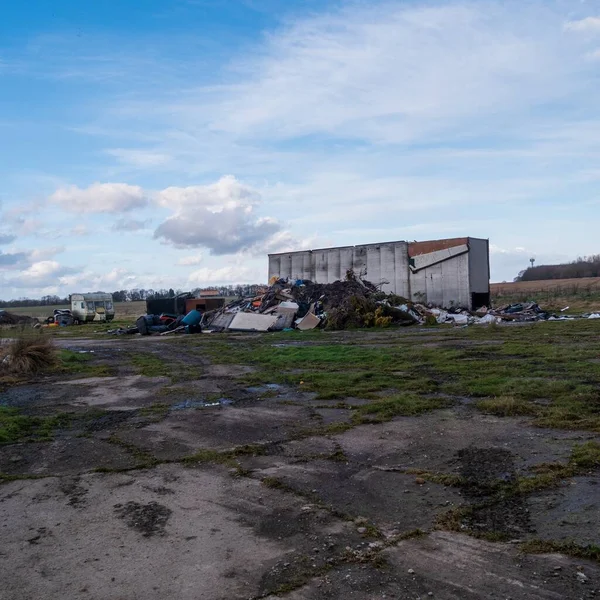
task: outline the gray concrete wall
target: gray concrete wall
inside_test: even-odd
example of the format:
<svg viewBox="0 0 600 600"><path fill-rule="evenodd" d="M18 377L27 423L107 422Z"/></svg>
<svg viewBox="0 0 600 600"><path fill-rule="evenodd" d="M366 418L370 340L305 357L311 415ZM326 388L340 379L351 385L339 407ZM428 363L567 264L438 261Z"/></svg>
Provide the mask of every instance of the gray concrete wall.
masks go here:
<svg viewBox="0 0 600 600"><path fill-rule="evenodd" d="M406 242L391 242L387 243L325 249L269 255L269 278L275 275L286 278L311 280L320 283L329 283L345 278L346 272L350 269L362 274L364 278L376 284L386 281L382 288L385 292L392 292L409 297L408 246Z"/></svg>
<svg viewBox="0 0 600 600"><path fill-rule="evenodd" d="M439 306L449 307L453 306L470 307L471 301L469 282L469 254L465 253L421 269L410 275L411 299L416 302L429 303Z"/></svg>
<svg viewBox="0 0 600 600"><path fill-rule="evenodd" d="M490 278L489 265L489 242L485 239L469 238L469 244L470 248L469 257L469 272L471 293L489 293L490 289L489 282Z"/></svg>
<svg viewBox="0 0 600 600"><path fill-rule="evenodd" d="M381 289L417 301L447 307L453 306L471 307L471 293L489 293L489 268L488 241L469 237L469 245L433 252L415 257L416 272L412 272L409 266L408 244L403 241L279 254L269 255L269 278L274 275L286 278L311 280L320 283L328 283L345 278L347 270L351 269L376 285L386 280Z"/></svg>

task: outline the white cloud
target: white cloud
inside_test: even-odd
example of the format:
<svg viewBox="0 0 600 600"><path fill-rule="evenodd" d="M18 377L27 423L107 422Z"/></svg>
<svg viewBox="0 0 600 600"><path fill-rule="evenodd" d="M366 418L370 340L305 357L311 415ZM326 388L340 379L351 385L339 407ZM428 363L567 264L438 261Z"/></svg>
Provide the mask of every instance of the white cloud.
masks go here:
<svg viewBox="0 0 600 600"><path fill-rule="evenodd" d="M88 234L89 232L88 227L83 224L79 224L75 226L70 230L70 234L77 236L84 236Z"/></svg>
<svg viewBox="0 0 600 600"><path fill-rule="evenodd" d="M40 249L36 249L31 252L29 256L31 261L35 263L48 260L56 255L65 252L65 246L55 246L47 248Z"/></svg>
<svg viewBox="0 0 600 600"><path fill-rule="evenodd" d="M125 269L116 267L105 273L99 273L89 270L61 277L60 280L61 285L71 290L71 292L78 291L113 291L117 289L128 289L136 287L137 279L134 274Z"/></svg>
<svg viewBox="0 0 600 600"><path fill-rule="evenodd" d="M311 236L300 240L289 231L280 231L272 236L264 243L254 249L254 254L265 256L266 254L284 252L303 250L320 247L317 241L319 238L316 236Z"/></svg>
<svg viewBox="0 0 600 600"><path fill-rule="evenodd" d="M543 102L562 93L555 85L556 78L568 76L565 65L570 49L561 47L556 31L561 21L550 11L532 11L531 6L523 6L517 22L511 7L488 2L429 6L390 2L372 6L360 6L303 20L272 36L258 58L250 58L239 67L246 80L233 87L212 109L211 129L243 136L267 135L279 139L321 133L377 142L404 142L437 135L449 129L464 131L464 124L472 125L489 115L507 114L516 108ZM205 106L170 105L197 121L207 114Z"/></svg>
<svg viewBox="0 0 600 600"><path fill-rule="evenodd" d="M17 288L56 288L61 282L62 278L74 272L74 268L63 265L54 260L43 260L33 263L27 268L19 273L19 275L8 280L8 285Z"/></svg>
<svg viewBox="0 0 600 600"><path fill-rule="evenodd" d="M590 33L600 33L600 17L590 16L580 20L572 21L567 22L564 27L568 31Z"/></svg>
<svg viewBox="0 0 600 600"><path fill-rule="evenodd" d="M595 61L600 61L600 48L590 52L585 56L590 60Z"/></svg>
<svg viewBox="0 0 600 600"><path fill-rule="evenodd" d="M222 283L220 284L255 283L264 279L257 270L243 265L237 266L228 266L216 269L204 268L199 269L191 273L188 277L188 285L193 286L201 286L208 283L215 284Z"/></svg>
<svg viewBox="0 0 600 600"><path fill-rule="evenodd" d="M183 257L178 260L177 264L181 266L191 266L200 264L203 260L203 256L201 255L194 255Z"/></svg>
<svg viewBox="0 0 600 600"><path fill-rule="evenodd" d="M15 216L11 218L12 223L12 227L15 232L22 236L37 234L43 229L44 224L40 219L32 217Z"/></svg>
<svg viewBox="0 0 600 600"><path fill-rule="evenodd" d="M134 219L120 218L113 224L112 229L114 231L137 231L141 230L146 229L150 222L150 220L138 220Z"/></svg>
<svg viewBox="0 0 600 600"><path fill-rule="evenodd" d="M27 263L29 257L28 253L24 252L12 252L4 253L0 251L0 270L5 269L13 269L18 268Z"/></svg>
<svg viewBox="0 0 600 600"><path fill-rule="evenodd" d="M143 207L148 204L148 198L141 187L120 183L95 183L83 189L73 185L56 190L49 199L53 202L73 212L86 213L120 213Z"/></svg>
<svg viewBox="0 0 600 600"><path fill-rule="evenodd" d="M5 233L0 232L0 244L9 244L16 240L16 236L11 234Z"/></svg>
<svg viewBox="0 0 600 600"><path fill-rule="evenodd" d="M157 152L151 150L115 148L107 150L106 153L116 158L121 162L135 167L146 168L152 168L160 166L164 166L170 163L171 158L167 153Z"/></svg>
<svg viewBox="0 0 600 600"><path fill-rule="evenodd" d="M256 190L241 183L231 176L226 176L213 184L204 186L178 187L170 187L158 193L157 199L160 204L173 210L174 214L159 225L155 232L154 237L183 248L203 247L209 249L211 253L216 255L229 254L255 247L268 242L270 238L281 230L281 224L271 217L260 217L254 212L260 201L260 196Z"/></svg>

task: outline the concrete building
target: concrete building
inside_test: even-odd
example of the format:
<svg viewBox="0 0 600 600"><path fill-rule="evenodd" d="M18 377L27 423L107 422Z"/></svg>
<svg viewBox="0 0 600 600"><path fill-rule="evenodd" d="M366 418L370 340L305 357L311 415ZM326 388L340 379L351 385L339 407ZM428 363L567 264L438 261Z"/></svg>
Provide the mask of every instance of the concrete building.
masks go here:
<svg viewBox="0 0 600 600"><path fill-rule="evenodd" d="M269 278L276 276L285 278L310 280L319 283L329 283L345 278L347 270L351 270L377 285L381 284L384 291L394 293L417 302L428 303L445 307L457 306L474 309L490 303L489 270L489 240L466 237L419 242L410 242L401 241L273 254L269 254Z"/></svg>

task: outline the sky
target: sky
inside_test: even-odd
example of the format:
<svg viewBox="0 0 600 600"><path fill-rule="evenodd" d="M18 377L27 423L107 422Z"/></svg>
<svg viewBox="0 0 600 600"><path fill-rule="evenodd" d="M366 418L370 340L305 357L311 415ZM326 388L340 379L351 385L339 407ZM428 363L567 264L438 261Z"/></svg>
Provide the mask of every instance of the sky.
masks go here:
<svg viewBox="0 0 600 600"><path fill-rule="evenodd" d="M178 288L185 290L217 284L266 282L268 252L392 241L470 236L490 239L492 281L510 281L535 258L537 264L561 262L600 252L600 0L351 1L307 0L34 0L0 4L0 299L101 290Z"/></svg>

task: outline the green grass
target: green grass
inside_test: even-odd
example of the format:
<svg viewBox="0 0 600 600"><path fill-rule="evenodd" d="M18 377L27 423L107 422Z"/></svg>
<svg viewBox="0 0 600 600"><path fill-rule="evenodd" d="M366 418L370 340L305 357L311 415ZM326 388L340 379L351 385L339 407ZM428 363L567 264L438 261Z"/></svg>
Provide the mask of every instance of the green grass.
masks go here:
<svg viewBox="0 0 600 600"><path fill-rule="evenodd" d="M600 467L600 444L594 441L585 442L574 446L567 464L557 463L546 463L538 465L533 468L535 475L527 477L519 477L514 485L514 492L525 494L559 485L565 480L585 473L592 469Z"/></svg>
<svg viewBox="0 0 600 600"><path fill-rule="evenodd" d="M429 411L446 407L450 405L449 399L441 398L430 398L424 397L414 394L403 394L387 397L387 398L354 408L353 413L353 419L365 420L383 422L398 416L416 416Z"/></svg>
<svg viewBox="0 0 600 600"><path fill-rule="evenodd" d="M154 354L146 352L141 352L137 354L130 355L129 359L132 365L141 375L149 377L170 376L172 371L166 361Z"/></svg>
<svg viewBox="0 0 600 600"><path fill-rule="evenodd" d="M583 444L574 446L571 457L569 462L574 468L584 470L596 468L600 467L600 444L594 441L590 441Z"/></svg>
<svg viewBox="0 0 600 600"><path fill-rule="evenodd" d="M572 541L558 541L533 539L529 540L519 545L519 549L524 553L537 554L550 554L559 553L576 558L592 560L600 563L600 547L596 545L580 545Z"/></svg>
<svg viewBox="0 0 600 600"><path fill-rule="evenodd" d="M69 415L62 414L46 417L38 417L23 415L17 409L5 407L0 407L0 444L7 444L26 441L48 441L53 439L56 430L61 428L68 427L70 423L70 419Z"/></svg>
<svg viewBox="0 0 600 600"><path fill-rule="evenodd" d="M101 364L90 364L94 359L94 354L88 353L80 353L65 349L61 349L59 353L60 364L58 368L60 371L71 374L77 374L84 375L88 377L100 377L112 375L113 371L109 365Z"/></svg>
<svg viewBox="0 0 600 600"><path fill-rule="evenodd" d="M159 418L164 418L168 414L170 407L168 404L162 403L155 403L144 407L139 410L139 414L142 416L153 416Z"/></svg>
<svg viewBox="0 0 600 600"><path fill-rule="evenodd" d="M536 406L527 401L509 396L481 400L476 403L477 408L487 413L502 417L513 416L533 416L537 415L539 411Z"/></svg>
<svg viewBox="0 0 600 600"><path fill-rule="evenodd" d="M600 431L600 322L582 320L574 322L536 323L524 326L452 328L440 327L424 336L424 330L417 327L396 331L299 332L250 336L231 335L213 336L193 336L192 345L215 362L252 365L256 370L245 379L249 386L277 382L315 395L320 400L354 397L373 400L376 405L372 410L380 415L409 414L391 402L380 404L382 392L394 396L419 396L424 400L420 407L432 407L431 396L477 398L476 406L484 412L506 417L529 416L535 426L581 430ZM423 412L419 407L414 414Z"/></svg>
<svg viewBox="0 0 600 600"><path fill-rule="evenodd" d="M445 486L459 487L465 483L462 477L456 474L438 473L434 473L429 471L418 469L409 469L404 470L405 473L414 475L422 478L427 481Z"/></svg>

